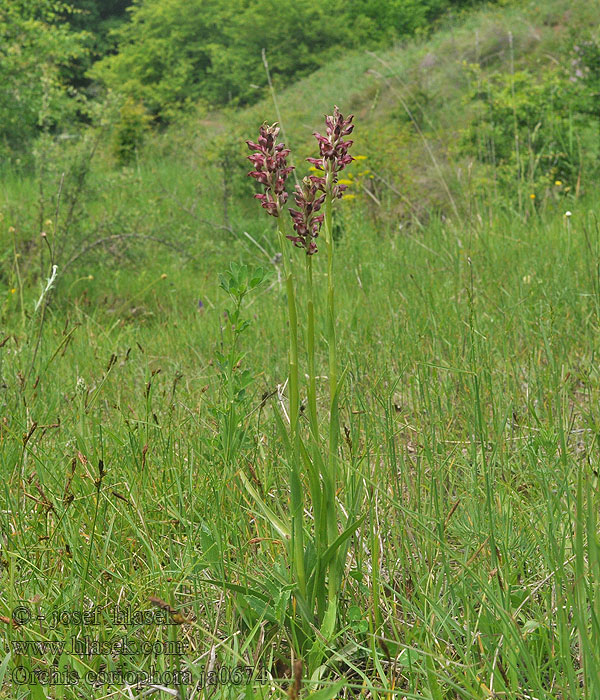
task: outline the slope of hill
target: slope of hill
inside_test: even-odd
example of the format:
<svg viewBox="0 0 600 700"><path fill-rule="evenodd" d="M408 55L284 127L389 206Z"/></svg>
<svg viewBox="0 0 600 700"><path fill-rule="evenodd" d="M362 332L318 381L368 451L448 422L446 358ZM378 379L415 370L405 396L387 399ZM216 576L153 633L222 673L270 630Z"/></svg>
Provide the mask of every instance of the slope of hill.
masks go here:
<svg viewBox="0 0 600 700"><path fill-rule="evenodd" d="M349 171L351 201L346 210L365 209L378 226L424 226L429 218L442 214L463 221L477 214L486 217L496 205L528 215L535 196L535 210L586 192L597 169L598 131L593 91L600 86L600 70L595 62L595 3L548 0L541 7L536 3L475 11L457 24L450 19L429 41L414 40L383 53L350 52L279 94L248 109L194 114L158 135L134 107L108 104L97 116L98 125L73 147L68 140L41 139L36 151L39 171L43 173L37 207L30 206L26 183L15 183L14 195L7 176L3 209L8 225L18 223L18 235L29 248L48 218L53 218L59 187L62 199L71 198L73 205L60 207L56 226L63 229L61 265L68 265L92 243L92 253L105 250L100 241L107 233L145 233L192 246L207 233L254 229L244 140L252 138L261 122L281 120L299 175L306 171L302 161L315 150L312 134L334 103L356 114L355 153L361 156ZM195 221L184 210L183 201L204 214ZM132 169L118 167L111 153ZM588 55L576 53L587 45Z"/></svg>

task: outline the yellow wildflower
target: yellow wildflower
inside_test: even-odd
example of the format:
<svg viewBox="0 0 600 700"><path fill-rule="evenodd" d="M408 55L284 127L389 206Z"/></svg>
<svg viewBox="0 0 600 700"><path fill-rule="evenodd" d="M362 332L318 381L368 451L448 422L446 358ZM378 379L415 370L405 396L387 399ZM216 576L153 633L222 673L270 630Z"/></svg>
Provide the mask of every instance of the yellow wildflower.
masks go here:
<svg viewBox="0 0 600 700"><path fill-rule="evenodd" d="M347 200L351 200L356 198L356 195L352 193L350 193L342 196L342 199Z"/></svg>
<svg viewBox="0 0 600 700"><path fill-rule="evenodd" d="M558 180L556 180L554 184L559 187L563 185L562 181Z"/></svg>
<svg viewBox="0 0 600 700"><path fill-rule="evenodd" d="M338 180L339 184L350 185L354 184L353 183L353 181L349 179L342 179Z"/></svg>
<svg viewBox="0 0 600 700"><path fill-rule="evenodd" d="M531 200L534 200L536 197L537 196L533 193L532 193L529 195Z"/></svg>

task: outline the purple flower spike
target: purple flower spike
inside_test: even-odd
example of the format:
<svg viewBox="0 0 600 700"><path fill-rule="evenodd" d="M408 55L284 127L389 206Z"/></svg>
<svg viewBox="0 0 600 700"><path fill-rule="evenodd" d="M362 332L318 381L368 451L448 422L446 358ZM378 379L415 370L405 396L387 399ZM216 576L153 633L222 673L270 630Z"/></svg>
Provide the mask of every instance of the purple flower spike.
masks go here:
<svg viewBox="0 0 600 700"><path fill-rule="evenodd" d="M308 256L317 252L317 246L313 239L318 236L324 218L322 214L317 214L325 200L325 194L317 196L320 189L318 185L314 183L314 178L307 177L303 179L302 186L297 185L295 190L294 199L299 210L290 209L289 212L293 222L293 227L297 235L286 237L297 246L305 249Z"/></svg>
<svg viewBox="0 0 600 700"><path fill-rule="evenodd" d="M346 186L337 184L338 173L354 160L353 156L348 154L348 149L353 145L353 140L344 140L344 137L352 133L354 127L352 123L353 115L344 118L336 105L333 115L326 116L326 136L315 131L314 135L319 144L320 158L308 158L307 160L319 170L323 171L324 176L311 176L312 183L322 191L326 191L330 186L333 199L341 197Z"/></svg>
<svg viewBox="0 0 600 700"><path fill-rule="evenodd" d="M282 143L276 144L276 139L280 130L276 123L270 126L264 123L260 128L258 142L248 141L246 142L250 150L257 151L248 157L255 169L247 174L259 182L264 188L264 194L256 194L255 198L261 202L261 206L271 215L277 217L288 198L288 194L285 190L285 181L294 168L287 165L286 159L290 152Z"/></svg>

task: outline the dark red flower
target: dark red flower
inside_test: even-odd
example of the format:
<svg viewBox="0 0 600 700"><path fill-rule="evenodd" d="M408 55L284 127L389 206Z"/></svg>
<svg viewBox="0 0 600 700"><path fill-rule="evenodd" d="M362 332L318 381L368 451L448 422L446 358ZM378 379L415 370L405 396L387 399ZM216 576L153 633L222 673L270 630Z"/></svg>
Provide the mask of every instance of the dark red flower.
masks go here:
<svg viewBox="0 0 600 700"><path fill-rule="evenodd" d="M320 189L311 177L305 177L301 185L295 187L294 199L299 210L290 209L289 212L292 219L294 229L297 235L286 237L297 246L306 249L307 256L317 252L317 247L314 240L318 235L324 218L322 214L317 214L325 200L325 194L318 195Z"/></svg>
<svg viewBox="0 0 600 700"><path fill-rule="evenodd" d="M320 158L310 158L306 160L323 172L323 176L311 176L312 183L324 192L330 186L332 196L336 198L340 197L347 186L337 184L338 173L355 159L347 151L353 143L352 139L344 141L343 137L349 135L355 127L352 123L353 115L344 118L336 105L333 114L325 117L326 127L326 136L315 131L314 135L319 144Z"/></svg>
<svg viewBox="0 0 600 700"><path fill-rule="evenodd" d="M260 201L263 208L271 215L278 216L288 197L285 187L285 181L294 168L287 165L287 157L290 152L282 143L276 144L275 142L280 130L276 123L270 126L264 123L260 128L258 142L248 141L246 142L250 150L257 151L248 157L256 169L247 174L257 180L265 188L265 193L254 195Z"/></svg>

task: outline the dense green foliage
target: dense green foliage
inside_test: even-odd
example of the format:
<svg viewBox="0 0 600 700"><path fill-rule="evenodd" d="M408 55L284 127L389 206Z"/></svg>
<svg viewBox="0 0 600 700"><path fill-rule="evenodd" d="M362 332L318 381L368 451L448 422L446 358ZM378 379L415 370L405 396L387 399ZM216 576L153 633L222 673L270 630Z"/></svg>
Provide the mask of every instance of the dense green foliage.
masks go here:
<svg viewBox="0 0 600 700"><path fill-rule="evenodd" d="M64 70L76 59L80 59L85 53L86 34L72 30L69 25L61 21L62 17L70 12L69 5L51 0L0 0L0 105L0 158L22 153L32 139L40 130L51 129L72 119L76 113L79 101L77 93L70 86Z"/></svg>
<svg viewBox="0 0 600 700"><path fill-rule="evenodd" d="M69 0L69 4L72 10L66 17L72 26L92 33L96 42L98 55L104 54L113 47L113 42L109 40L108 34L112 30L117 28L126 18L126 10L131 4L131 0Z"/></svg>
<svg viewBox="0 0 600 700"><path fill-rule="evenodd" d="M93 73L108 85L143 102L153 112L167 118L179 107L200 100L209 105L254 103L261 95L266 79L261 54L265 48L275 83L282 85L309 73L330 59L342 56L350 48L378 46L427 28L431 20L456 3L446 0L363 0L353 3L336 0L326 3L315 0L299 0L290 4L273 0L169 0L139 0L132 6L131 21L118 31L118 53L101 62Z"/></svg>
<svg viewBox="0 0 600 700"><path fill-rule="evenodd" d="M472 121L464 133L462 143L464 152L476 154L479 161L489 166L488 173L493 174L505 186L526 185L530 194L535 194L552 184L573 183L579 181L584 170L588 176L597 171L597 161L600 114L593 103L597 99L589 85L595 78L581 60L581 68L575 68L576 64L550 69L541 76L535 76L528 70L507 72L499 71L483 77L479 65L471 66L473 82L469 97L475 107ZM598 44L590 40L588 45L597 49Z"/></svg>
<svg viewBox="0 0 600 700"><path fill-rule="evenodd" d="M33 138L43 130L72 132L89 119L82 102L99 101L101 83L127 101L126 116L137 110L143 122L148 112L164 121L185 107L200 103L206 105L245 104L257 101L264 93L266 79L261 50L265 48L275 84L282 87L353 48L383 46L395 40L427 29L433 19L449 8L471 4L456 0L363 0L349 4L336 0L326 5L315 0L284 3L273 0L136 0L75 0L68 2L45 0L0 0L0 77L6 87L0 100L0 147L3 158L12 155L15 159L27 151ZM125 116L124 131L131 133Z"/></svg>
<svg viewBox="0 0 600 700"><path fill-rule="evenodd" d="M88 87L91 80L85 75L94 62L114 51L116 47L116 40L114 33L127 19L126 9L131 5L131 0L69 0L70 11L64 13L64 18L75 30L88 32L88 40L86 44L88 50L85 55L72 63L69 69L69 82L78 87Z"/></svg>

